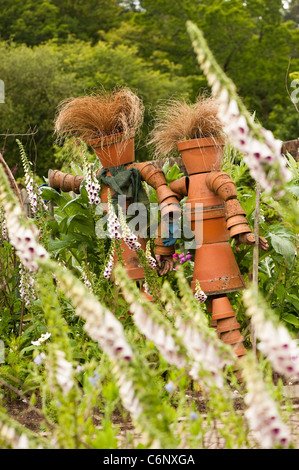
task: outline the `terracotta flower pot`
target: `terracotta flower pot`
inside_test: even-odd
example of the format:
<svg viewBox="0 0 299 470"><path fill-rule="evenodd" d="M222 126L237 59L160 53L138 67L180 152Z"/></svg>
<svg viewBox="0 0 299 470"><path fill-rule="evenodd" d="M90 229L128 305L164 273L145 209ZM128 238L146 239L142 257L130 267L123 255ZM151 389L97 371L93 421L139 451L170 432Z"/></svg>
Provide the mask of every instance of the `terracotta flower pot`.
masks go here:
<svg viewBox="0 0 299 470"><path fill-rule="evenodd" d="M134 134L135 134L134 130L128 138L124 138L124 134L122 133L114 134L100 138L91 140L90 145L94 148L95 152L104 168L114 167L120 165L132 163L135 159Z"/></svg>
<svg viewBox="0 0 299 470"><path fill-rule="evenodd" d="M220 170L223 156L223 147L225 143L224 138L215 137L210 138L200 138L178 142L177 147L182 157L185 166L189 175L217 170Z"/></svg>

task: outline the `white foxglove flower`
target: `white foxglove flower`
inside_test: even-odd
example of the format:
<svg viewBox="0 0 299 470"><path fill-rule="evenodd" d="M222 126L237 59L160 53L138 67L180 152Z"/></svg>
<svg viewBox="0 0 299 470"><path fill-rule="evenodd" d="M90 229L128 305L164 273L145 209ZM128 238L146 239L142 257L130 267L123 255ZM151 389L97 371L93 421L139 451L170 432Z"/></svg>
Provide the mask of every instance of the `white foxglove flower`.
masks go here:
<svg viewBox="0 0 299 470"><path fill-rule="evenodd" d="M122 232L122 237L124 241L131 250L136 251L141 248L141 244L138 241L137 236L133 233L128 224L127 224L121 211L120 212L120 221Z"/></svg>
<svg viewBox="0 0 299 470"><path fill-rule="evenodd" d="M164 358L170 363L175 365L180 369L187 365L183 355L179 350L179 346L175 344L174 338L166 331L164 326L160 325L151 318L150 314L147 313L140 304L136 302L132 302L130 305L130 310L133 314L134 323L135 323L141 333L145 335L147 339L148 339L154 343Z"/></svg>
<svg viewBox="0 0 299 470"><path fill-rule="evenodd" d="M84 162L85 171L86 187L85 185L88 195L90 204L94 204L97 205L101 202L100 201L99 193L101 189L101 187L97 180L92 171L92 166L88 162Z"/></svg>
<svg viewBox="0 0 299 470"><path fill-rule="evenodd" d="M108 209L107 213L108 227L110 238L115 239L119 239L119 241L122 237L122 236L120 232L120 227L121 227L116 214L114 210L113 204L109 201L108 202Z"/></svg>
<svg viewBox="0 0 299 470"><path fill-rule="evenodd" d="M6 445L11 447L14 449L29 449L29 442L27 436L24 434L18 435L15 429L4 424L0 423L0 439L5 441L8 444Z"/></svg>
<svg viewBox="0 0 299 470"><path fill-rule="evenodd" d="M200 303L204 303L207 299L207 295L203 292L198 281L196 281L196 286L194 296Z"/></svg>
<svg viewBox="0 0 299 470"><path fill-rule="evenodd" d="M57 358L56 369L56 378L57 382L60 386L62 389L64 395L67 395L72 388L74 384L72 377L72 364L68 361L65 358L65 353L62 351L57 350L56 353Z"/></svg>
<svg viewBox="0 0 299 470"><path fill-rule="evenodd" d="M34 279L30 274L24 267L21 263L19 269L20 278L19 283L19 287L21 298L25 301L25 305L28 307L36 298L36 294L34 288Z"/></svg>
<svg viewBox="0 0 299 470"><path fill-rule="evenodd" d="M135 395L134 388L132 381L128 380L117 365L115 365L114 370L115 375L117 376L120 396L125 407L130 413L134 419L138 419L139 416L143 411L142 407L139 400Z"/></svg>
<svg viewBox="0 0 299 470"><path fill-rule="evenodd" d="M157 264L156 259L152 256L151 251L150 244L150 240L149 240L146 245L146 259L149 265L153 270L155 269Z"/></svg>
<svg viewBox="0 0 299 470"><path fill-rule="evenodd" d="M46 258L49 256L45 249L37 242L38 235L38 230L36 226L32 224L29 229L20 224L19 219L22 214L21 210L18 205L12 208L10 204L5 205L5 202L2 203L6 213L7 227L10 242L14 247L23 265L30 271L37 271L38 265L35 259L38 258Z"/></svg>
<svg viewBox="0 0 299 470"><path fill-rule="evenodd" d="M211 374L211 380L208 378L206 379L208 383L214 384L220 388L223 386L223 375L222 373L223 367L231 362L226 356L225 358L216 343L216 342L196 329L195 326L184 321L181 317L177 316L176 319L175 325L181 336L185 346L191 357L193 362L190 374L196 381L199 377L200 371L206 371Z"/></svg>
<svg viewBox="0 0 299 470"><path fill-rule="evenodd" d="M251 290L247 289L243 294L244 303L247 309L247 313L250 317L257 337L259 341L257 347L267 358L275 371L287 378L294 378L299 379L299 349L295 340L292 339L288 331L283 325L275 326L271 320L266 320L263 309L257 305Z"/></svg>
<svg viewBox="0 0 299 470"><path fill-rule="evenodd" d="M269 395L261 378L251 362L247 360L246 362L243 362L243 370L244 376L247 386L248 392L244 399L247 409L245 412L245 416L248 421L249 426L253 433L253 436L262 448L269 449L277 447L288 447L290 443L291 438L289 430L280 417L276 404Z"/></svg>

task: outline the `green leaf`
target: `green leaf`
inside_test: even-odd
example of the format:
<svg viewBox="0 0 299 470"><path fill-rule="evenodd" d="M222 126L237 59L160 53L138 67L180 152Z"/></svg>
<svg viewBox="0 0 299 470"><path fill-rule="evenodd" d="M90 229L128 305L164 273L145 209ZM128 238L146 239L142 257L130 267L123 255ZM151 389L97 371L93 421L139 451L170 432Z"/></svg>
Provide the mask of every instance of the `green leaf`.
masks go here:
<svg viewBox="0 0 299 470"><path fill-rule="evenodd" d="M282 317L284 321L293 325L298 328L299 326L299 318L294 315L290 313L286 313L288 314L284 314Z"/></svg>
<svg viewBox="0 0 299 470"><path fill-rule="evenodd" d="M64 234L60 240L54 240L50 239L48 243L48 247L50 251L55 251L57 252L63 249L72 247L78 242L70 235L66 235Z"/></svg>
<svg viewBox="0 0 299 470"><path fill-rule="evenodd" d="M171 182L176 180L180 178L185 175L182 172L176 162L173 166L169 167L169 168L165 174L166 176L167 183L171 183Z"/></svg>
<svg viewBox="0 0 299 470"><path fill-rule="evenodd" d="M286 298L287 302L291 303L295 308L299 313L299 299L296 295L292 294L287 294Z"/></svg>
<svg viewBox="0 0 299 470"><path fill-rule="evenodd" d="M275 234L274 233L270 233L269 235L271 239L272 246L275 251L283 256L287 265L290 266L293 261L294 261L295 253L295 247L293 243L287 238L284 235L283 237Z"/></svg>
<svg viewBox="0 0 299 470"><path fill-rule="evenodd" d="M43 199L49 201L54 202L59 206L63 205L66 201L64 197L54 189L50 187L42 187L41 190L41 194Z"/></svg>
<svg viewBox="0 0 299 470"><path fill-rule="evenodd" d="M70 201L62 207L62 209L68 216L72 216L80 213L85 213L88 211L79 203L78 203L77 199L73 199Z"/></svg>
<svg viewBox="0 0 299 470"><path fill-rule="evenodd" d="M75 214L68 219L67 224L68 228L68 232L71 231L77 231L80 233L87 235L94 236L95 232L94 225L93 221L86 215L84 214Z"/></svg>

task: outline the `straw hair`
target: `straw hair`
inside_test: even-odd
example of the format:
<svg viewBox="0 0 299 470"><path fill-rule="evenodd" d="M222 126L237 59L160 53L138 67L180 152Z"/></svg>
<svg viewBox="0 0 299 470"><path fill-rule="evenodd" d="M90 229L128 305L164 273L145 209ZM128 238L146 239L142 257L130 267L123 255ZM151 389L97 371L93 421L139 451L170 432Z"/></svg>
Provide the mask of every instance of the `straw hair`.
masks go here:
<svg viewBox="0 0 299 470"><path fill-rule="evenodd" d="M74 136L79 138L88 143L94 139L121 133L123 141L140 127L143 121L143 114L144 110L142 102L128 87L123 88L109 92L104 90L90 95L74 98L68 98L60 103L55 120L55 132L59 138L64 138Z"/></svg>
<svg viewBox="0 0 299 470"><path fill-rule="evenodd" d="M154 127L150 134L149 145L153 145L154 149L154 154L156 158L162 158L167 156L171 153L176 150L178 142L185 140L208 137L218 137L223 136L221 123L217 116L218 104L216 100L212 97L200 96L194 104L189 104L185 101L171 100L168 102L167 106L158 108L157 116Z"/></svg>

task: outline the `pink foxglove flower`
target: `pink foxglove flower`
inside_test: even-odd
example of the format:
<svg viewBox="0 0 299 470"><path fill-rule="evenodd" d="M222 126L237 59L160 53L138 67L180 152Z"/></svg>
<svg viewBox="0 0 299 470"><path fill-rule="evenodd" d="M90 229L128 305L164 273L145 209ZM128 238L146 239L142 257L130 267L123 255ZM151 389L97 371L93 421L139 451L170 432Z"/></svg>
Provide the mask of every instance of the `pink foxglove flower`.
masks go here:
<svg viewBox="0 0 299 470"><path fill-rule="evenodd" d="M19 206L14 207L8 202L4 207L6 213L7 227L10 242L14 247L19 258L23 265L30 271L36 271L38 267L36 260L36 258L45 258L49 256L46 250L38 242L39 233L37 228L33 223L27 228L20 224L20 217L23 216L22 212Z"/></svg>
<svg viewBox="0 0 299 470"><path fill-rule="evenodd" d="M263 381L255 367L253 367L252 360L248 359L243 364L243 370L244 376L247 386L248 392L244 399L247 409L245 412L245 416L248 422L249 426L253 433L253 436L262 448L269 449L277 447L288 447L291 439L289 430L280 417L276 404L269 395L266 389Z"/></svg>
<svg viewBox="0 0 299 470"><path fill-rule="evenodd" d="M264 128L254 121L245 107L235 90L235 86L220 68L208 46L202 33L193 22L187 21L187 29L189 34L200 65L207 78L213 94L219 103L219 109L218 116L223 125L224 132L226 133L233 146L241 152L253 178L260 183L264 190L270 192L274 190L280 193L280 188L291 179L291 172L287 169L286 162L281 153L282 142L275 139L272 133Z"/></svg>

